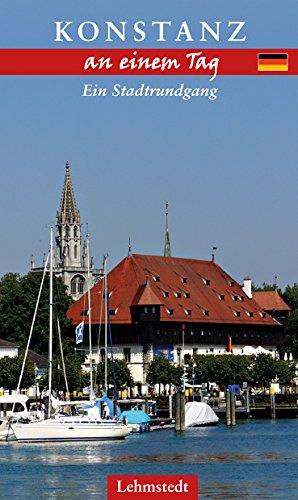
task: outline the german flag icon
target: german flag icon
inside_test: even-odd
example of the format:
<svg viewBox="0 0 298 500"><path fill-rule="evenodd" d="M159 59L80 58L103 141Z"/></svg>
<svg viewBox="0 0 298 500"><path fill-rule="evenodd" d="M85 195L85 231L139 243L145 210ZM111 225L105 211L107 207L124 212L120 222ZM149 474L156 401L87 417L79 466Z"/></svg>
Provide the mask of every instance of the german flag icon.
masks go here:
<svg viewBox="0 0 298 500"><path fill-rule="evenodd" d="M258 72L288 72L288 53L258 53Z"/></svg>

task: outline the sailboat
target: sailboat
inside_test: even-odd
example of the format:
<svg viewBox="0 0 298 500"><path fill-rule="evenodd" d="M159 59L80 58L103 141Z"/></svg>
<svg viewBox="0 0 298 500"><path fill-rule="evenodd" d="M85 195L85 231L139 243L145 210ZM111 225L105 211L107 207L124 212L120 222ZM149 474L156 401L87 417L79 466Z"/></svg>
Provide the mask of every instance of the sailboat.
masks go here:
<svg viewBox="0 0 298 500"><path fill-rule="evenodd" d="M50 300L49 343L49 384L48 391L49 395L48 418L42 421L30 422L26 422L11 424L11 427L17 440L21 442L50 442L61 441L65 442L72 441L97 441L106 440L123 439L130 434L130 430L125 424L115 421L104 420L99 417L85 416L68 416L62 417L56 416L52 417L52 400L51 395L52 391L53 333L53 230L51 227L50 250ZM90 357L90 397L92 397L93 388L92 369L92 355L91 326L89 326L89 346L91 346ZM90 298L90 282L89 280L88 295ZM89 314L90 312L90 299L89 301ZM89 319L89 325L91 325L90 317Z"/></svg>

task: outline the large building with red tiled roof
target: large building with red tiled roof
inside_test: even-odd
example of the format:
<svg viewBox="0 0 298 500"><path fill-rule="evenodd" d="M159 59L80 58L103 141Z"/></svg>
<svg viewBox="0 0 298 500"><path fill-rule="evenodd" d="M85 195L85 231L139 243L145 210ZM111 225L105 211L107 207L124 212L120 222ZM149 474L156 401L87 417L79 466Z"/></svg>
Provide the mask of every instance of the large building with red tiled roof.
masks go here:
<svg viewBox="0 0 298 500"><path fill-rule="evenodd" d="M270 314L274 318L281 322L284 322L291 311L291 309L286 303L283 299L278 293L277 291L257 291L253 293L253 298L263 310Z"/></svg>
<svg viewBox="0 0 298 500"><path fill-rule="evenodd" d="M179 362L184 348L184 354L203 353L227 353L228 339L232 338L233 353L241 353L245 345L262 346L271 351L276 351L282 343L282 332L279 322L272 318L252 297L248 289L245 293L243 288L215 262L166 256L157 256L130 254L108 273L109 311L115 356L125 357L132 369L135 380L141 383L145 382L146 367L156 353L162 352L175 362ZM93 346L99 346L99 352L103 353L103 338L104 308L104 281L100 280L91 290L91 307ZM85 294L69 308L68 315L75 326L83 321L88 322L87 298Z"/></svg>

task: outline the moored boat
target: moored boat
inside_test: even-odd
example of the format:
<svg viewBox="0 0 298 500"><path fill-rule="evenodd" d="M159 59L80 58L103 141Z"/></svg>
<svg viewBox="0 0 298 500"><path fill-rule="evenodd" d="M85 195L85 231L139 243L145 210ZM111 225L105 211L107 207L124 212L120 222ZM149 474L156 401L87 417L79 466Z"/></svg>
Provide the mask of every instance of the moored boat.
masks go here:
<svg viewBox="0 0 298 500"><path fill-rule="evenodd" d="M208 404L201 402L188 402L185 406L185 428L197 426L215 425L218 423L219 419L213 410Z"/></svg>
<svg viewBox="0 0 298 500"><path fill-rule="evenodd" d="M78 441L89 441L118 440L125 439L131 432L127 426L121 423L110 422L107 420L71 417L46 419L39 422L17 423L10 425L18 442L35 442Z"/></svg>

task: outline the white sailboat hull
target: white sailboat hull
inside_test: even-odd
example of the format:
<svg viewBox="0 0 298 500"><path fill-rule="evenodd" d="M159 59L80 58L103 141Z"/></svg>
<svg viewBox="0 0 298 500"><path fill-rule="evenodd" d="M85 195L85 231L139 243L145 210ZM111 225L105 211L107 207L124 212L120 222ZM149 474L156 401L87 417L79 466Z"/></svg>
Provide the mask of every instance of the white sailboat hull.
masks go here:
<svg viewBox="0 0 298 500"><path fill-rule="evenodd" d="M17 423L11 426L17 440L21 442L29 442L84 441L118 440L123 439L129 435L131 431L127 426L120 424L111 424L101 421L62 421L58 419L51 419L38 422L30 423Z"/></svg>

